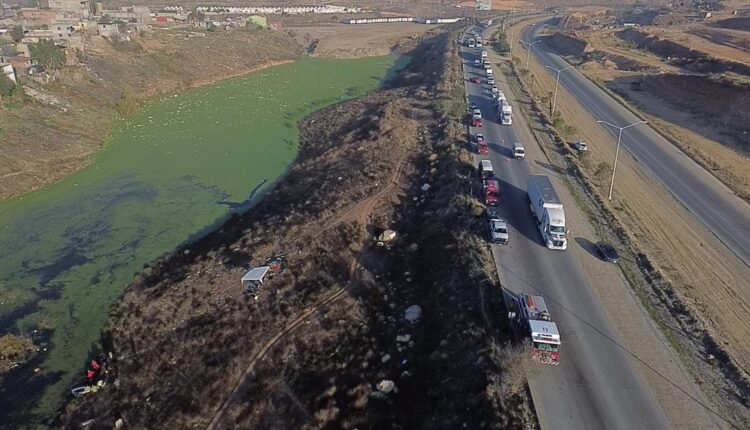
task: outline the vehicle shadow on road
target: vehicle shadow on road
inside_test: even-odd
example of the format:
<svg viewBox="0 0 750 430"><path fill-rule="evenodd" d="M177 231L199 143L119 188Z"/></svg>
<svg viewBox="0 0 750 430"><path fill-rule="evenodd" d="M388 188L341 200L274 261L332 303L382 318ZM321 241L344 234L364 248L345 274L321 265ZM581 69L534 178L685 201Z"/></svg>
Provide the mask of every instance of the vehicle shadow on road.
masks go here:
<svg viewBox="0 0 750 430"><path fill-rule="evenodd" d="M547 162L535 161L535 164L551 173L557 176L564 175L565 171L562 169Z"/></svg>
<svg viewBox="0 0 750 430"><path fill-rule="evenodd" d="M538 246L542 246L541 237L534 218L527 203L527 191L517 187L505 181L499 177L494 177L498 182L501 191L500 196L500 204L495 210L503 217L511 228L511 234L518 234L522 235ZM510 207L525 207L526 211L511 210Z"/></svg>
<svg viewBox="0 0 750 430"><path fill-rule="evenodd" d="M511 148L508 148L499 144L495 143L489 143L488 146L490 150L500 155L510 159L513 159L513 153Z"/></svg>
<svg viewBox="0 0 750 430"><path fill-rule="evenodd" d="M581 237L575 237L575 242L583 249L593 256L597 258L599 257L594 243L585 238Z"/></svg>

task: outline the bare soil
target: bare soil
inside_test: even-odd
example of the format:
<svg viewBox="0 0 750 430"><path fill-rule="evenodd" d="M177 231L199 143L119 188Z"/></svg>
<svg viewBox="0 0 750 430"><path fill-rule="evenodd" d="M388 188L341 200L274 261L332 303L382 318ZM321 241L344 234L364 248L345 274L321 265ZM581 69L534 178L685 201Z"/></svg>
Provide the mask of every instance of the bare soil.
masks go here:
<svg viewBox="0 0 750 430"><path fill-rule="evenodd" d="M569 156L591 187L587 193L598 201L601 208L611 215L611 220L621 227L617 234L626 238L636 251L641 270L650 281L652 292L641 296L641 300L660 326L710 400L717 405L721 413L739 423L747 423L750 415L746 399L748 391L747 375L750 364L747 359L750 348L746 335L750 329L750 297L745 287L750 270L729 251L662 187L643 171L639 163L626 153L620 153L615 191L618 197L611 203L606 198L615 144L610 134L596 123L593 117L561 86L556 105L564 120L561 145L580 139L589 143L589 151L582 157ZM532 60L531 75L524 78L540 105L547 106L555 81L540 65ZM525 61L525 51L517 46L514 52L518 62Z"/></svg>
<svg viewBox="0 0 750 430"><path fill-rule="evenodd" d="M355 25L340 24L339 23L312 26L290 27L284 28L293 32L299 44L308 47L311 54L318 57L352 58L365 56L386 55L398 46L403 39L415 39L435 27L430 25L407 23Z"/></svg>
<svg viewBox="0 0 750 430"><path fill-rule="evenodd" d="M617 37L634 44L640 49L647 50L659 56L667 63L695 73L721 73L730 72L750 76L750 64L747 53L741 51L737 53L729 52L728 48L705 41L698 42L694 39L693 47L689 46L689 36L684 36L688 41L688 45L676 42L662 36L665 33L640 31L632 28L628 28L614 33ZM725 58L739 56L742 62L719 58L711 54L718 52Z"/></svg>
<svg viewBox="0 0 750 430"><path fill-rule="evenodd" d="M465 131L456 118L444 117L441 101L450 101L453 87L461 84L454 33L436 31L411 53L415 60L391 82L392 87L318 112L301 122L300 158L274 192L250 212L236 217L214 233L145 269L112 311L112 322L104 335L104 346L114 356L106 388L70 404L59 423L68 428L89 421L92 428L110 427L118 418L134 429L159 424L166 428L208 427L215 428L527 428L534 425L517 356L507 345L508 333L501 320L485 318L503 313L489 253L484 241L482 220L471 215L469 190L455 177L470 177L472 167L460 158L459 146ZM286 269L266 280L256 301L243 296L239 280L249 264L260 265L271 255L284 255ZM422 317L412 324L404 319L404 310L415 303L422 307ZM398 232L395 240L379 245L375 239L387 228ZM387 393L376 388L383 379L395 382L395 389Z"/></svg>
<svg viewBox="0 0 750 430"><path fill-rule="evenodd" d="M750 169L746 168L748 161L750 139L746 125L750 122L748 114L748 86L743 78L733 74L723 75L714 74L700 75L694 72L708 66L737 71L738 60L750 61L750 54L744 53L737 58L723 46L714 44L671 28L667 30L649 29L641 31L627 29L627 33L608 30L580 31L574 36L558 37L556 47L569 54L569 61L580 63L580 70L617 94L648 117L650 122L699 163L709 169L742 198L750 201ZM733 61L706 62L704 58L714 58L708 52L696 51L694 47L712 45L711 54L722 54ZM568 41L582 39L587 43L583 55L571 51L580 44ZM693 39L703 40L700 44L688 44ZM684 74L686 65L694 70ZM678 39L679 34L692 39Z"/></svg>
<svg viewBox="0 0 750 430"><path fill-rule="evenodd" d="M750 202L750 171L747 167L750 160L750 85L734 83L725 79L671 74L661 74L619 78L608 81L607 86L625 98L642 112L659 121L674 134L674 140L680 142L680 147L710 169L744 199ZM725 147L717 147L717 143Z"/></svg>

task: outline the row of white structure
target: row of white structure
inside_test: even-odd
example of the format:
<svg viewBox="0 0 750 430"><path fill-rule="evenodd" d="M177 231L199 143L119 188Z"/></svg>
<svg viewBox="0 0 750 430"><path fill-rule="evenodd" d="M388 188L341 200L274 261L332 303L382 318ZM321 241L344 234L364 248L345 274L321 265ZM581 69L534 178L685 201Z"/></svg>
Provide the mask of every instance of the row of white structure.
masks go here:
<svg viewBox="0 0 750 430"><path fill-rule="evenodd" d="M329 5L323 6L298 6L282 7L270 6L248 7L222 6L199 6L195 10L208 14L216 13L237 14L259 14L263 15L268 14L333 14L356 13L362 12L362 8Z"/></svg>

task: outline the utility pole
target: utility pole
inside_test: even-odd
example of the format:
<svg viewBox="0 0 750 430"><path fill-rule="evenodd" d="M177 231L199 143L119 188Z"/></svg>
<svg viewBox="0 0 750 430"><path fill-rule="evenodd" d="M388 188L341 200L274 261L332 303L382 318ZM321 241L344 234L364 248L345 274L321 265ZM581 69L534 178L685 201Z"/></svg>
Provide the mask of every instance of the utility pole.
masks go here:
<svg viewBox="0 0 750 430"><path fill-rule="evenodd" d="M613 187L616 169L619 153L621 141L622 134L623 130L628 128L634 126L648 123L645 121L640 121L630 124L626 126L620 127L606 121L598 120L597 122L601 124L607 125L611 127L619 130L614 163L613 170L610 187L609 191L608 200L612 200Z"/></svg>
<svg viewBox="0 0 750 430"><path fill-rule="evenodd" d="M560 76L562 72L575 66L572 65L568 66L561 69L557 69L553 67L547 65L545 67L557 72L556 83L554 94L552 107L551 112L551 116L554 118L555 111L556 107L556 101L558 92L559 82Z"/></svg>

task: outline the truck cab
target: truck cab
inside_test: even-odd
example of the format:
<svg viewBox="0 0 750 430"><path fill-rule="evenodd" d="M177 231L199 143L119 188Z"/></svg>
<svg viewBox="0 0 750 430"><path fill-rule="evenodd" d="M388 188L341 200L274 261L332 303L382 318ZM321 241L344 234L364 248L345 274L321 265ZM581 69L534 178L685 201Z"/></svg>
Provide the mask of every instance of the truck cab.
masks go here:
<svg viewBox="0 0 750 430"><path fill-rule="evenodd" d="M500 112L500 123L503 125L512 125L512 106L505 100L502 104Z"/></svg>

